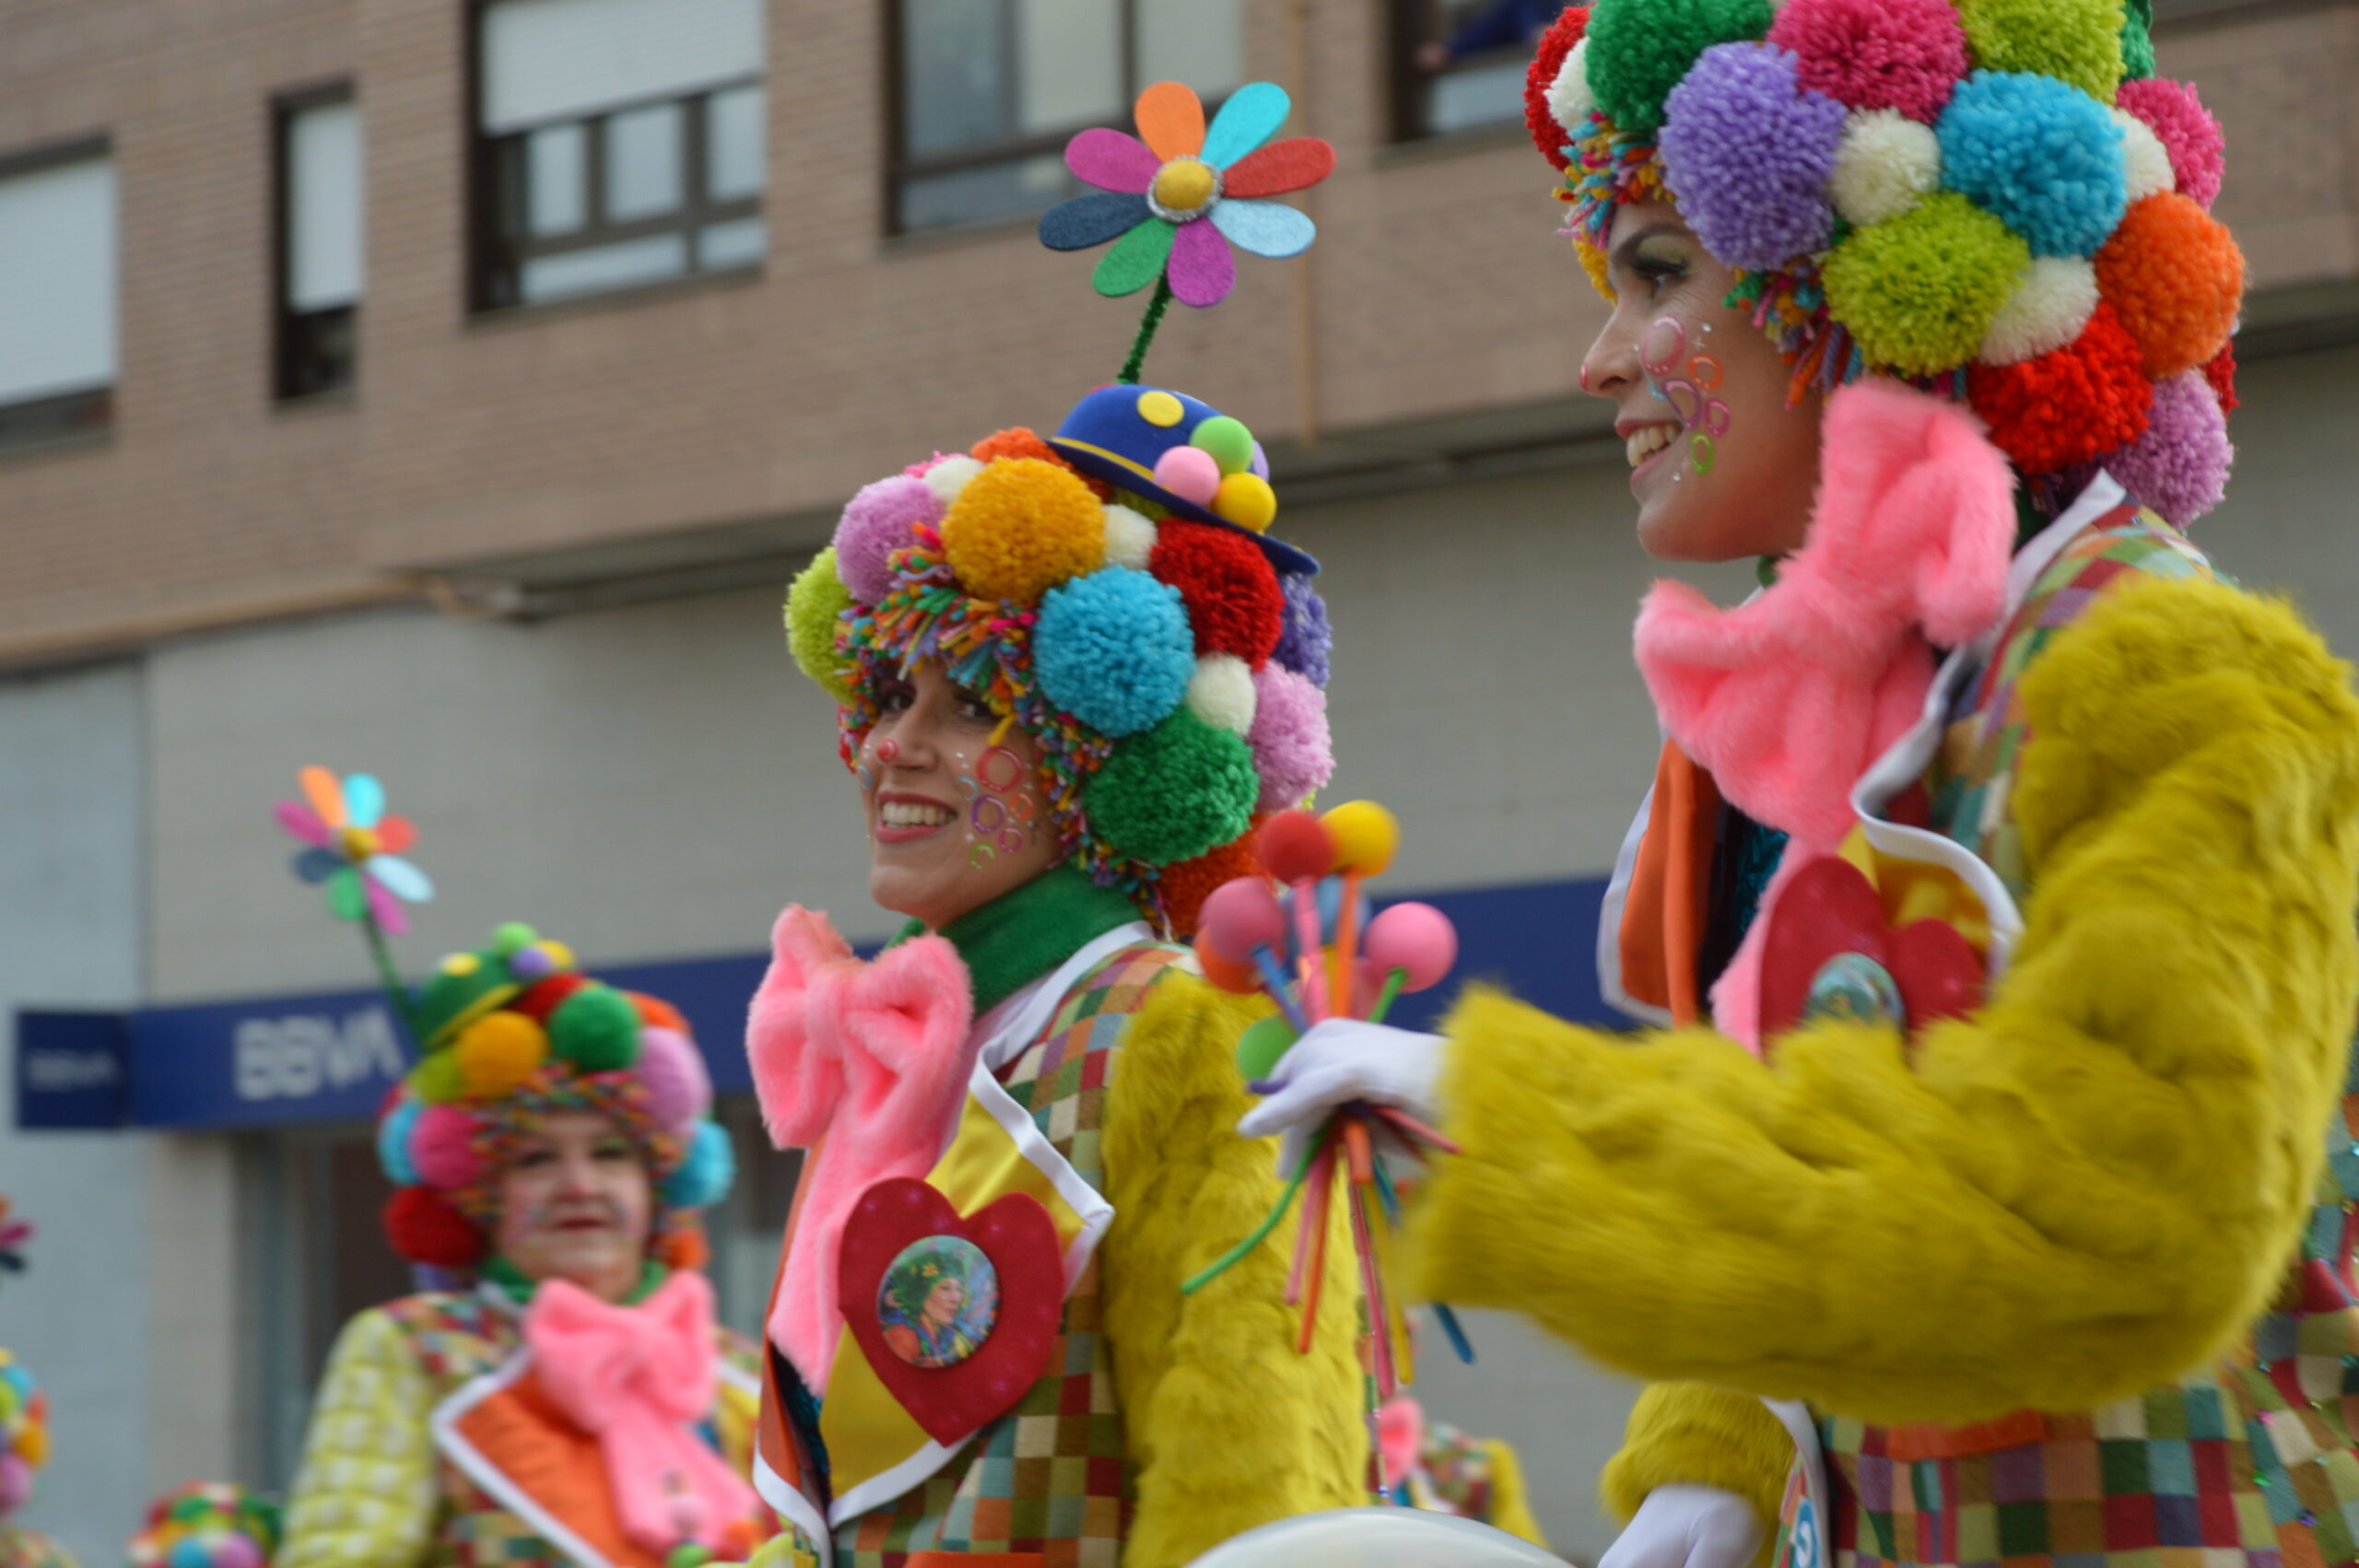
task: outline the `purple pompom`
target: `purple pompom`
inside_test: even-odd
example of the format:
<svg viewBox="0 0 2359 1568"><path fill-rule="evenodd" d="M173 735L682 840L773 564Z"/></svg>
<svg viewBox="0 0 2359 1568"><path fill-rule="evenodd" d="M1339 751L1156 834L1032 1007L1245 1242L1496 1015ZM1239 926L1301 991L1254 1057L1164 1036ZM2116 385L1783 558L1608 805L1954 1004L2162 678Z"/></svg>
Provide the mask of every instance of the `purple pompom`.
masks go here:
<svg viewBox="0 0 2359 1568"><path fill-rule="evenodd" d="M2176 528L2184 529L2217 505L2223 496L2233 455L2224 415L2201 369L2183 372L2155 383L2146 432L2129 446L2106 459L2104 466L2135 499L2153 509Z"/></svg>
<svg viewBox="0 0 2359 1568"><path fill-rule="evenodd" d="M1847 116L1841 102L1801 87L1793 52L1755 41L1717 44L1705 52L1666 99L1667 119L1658 139L1666 180L1684 216L1710 253L1729 266L1772 272L1827 245L1835 216L1825 196Z"/></svg>
<svg viewBox="0 0 2359 1568"><path fill-rule="evenodd" d="M693 1042L685 1035L670 1028L648 1027L640 1032L641 1055L635 1070L646 1091L649 1114L660 1128L669 1132L683 1132L706 1115L711 1105L711 1084L703 1059Z"/></svg>
<svg viewBox="0 0 2359 1568"><path fill-rule="evenodd" d="M883 600L894 588L889 555L914 543L912 531L917 524L939 522L945 510L941 499L923 480L904 474L866 486L846 505L833 540L838 574L857 601L872 605Z"/></svg>
<svg viewBox="0 0 2359 1568"><path fill-rule="evenodd" d="M1325 605L1306 574L1288 574L1280 579L1285 602L1282 635L1272 656L1276 662L1323 689L1329 682L1332 633Z"/></svg>
<svg viewBox="0 0 2359 1568"><path fill-rule="evenodd" d="M1257 811L1273 812L1294 807L1332 777L1333 760L1323 692L1302 675L1273 661L1253 673L1257 711L1246 736L1261 782Z"/></svg>

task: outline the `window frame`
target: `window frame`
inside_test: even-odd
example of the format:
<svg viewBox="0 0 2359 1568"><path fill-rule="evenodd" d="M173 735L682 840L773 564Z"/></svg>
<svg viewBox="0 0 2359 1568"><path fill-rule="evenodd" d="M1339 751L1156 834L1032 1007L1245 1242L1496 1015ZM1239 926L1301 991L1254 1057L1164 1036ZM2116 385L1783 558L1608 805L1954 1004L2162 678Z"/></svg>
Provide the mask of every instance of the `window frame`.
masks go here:
<svg viewBox="0 0 2359 1568"><path fill-rule="evenodd" d="M36 398L0 403L0 458L67 446L111 439L121 367L119 353L113 379L104 386ZM99 132L0 152L0 182L50 169L99 158L113 160L112 135ZM122 309L120 255L121 186L119 170L116 175L118 265L116 297L113 301L119 350Z"/></svg>
<svg viewBox="0 0 2359 1568"><path fill-rule="evenodd" d="M1418 71L1414 57L1418 44L1430 41L1426 15L1440 0L1389 0L1387 38L1388 139L1395 146L1451 142L1462 138L1491 138L1508 129L1520 130L1523 124L1520 109L1494 121L1445 129L1434 128L1431 123L1433 84L1450 75L1530 58L1525 51L1505 48L1485 52L1429 75Z"/></svg>
<svg viewBox="0 0 2359 1568"><path fill-rule="evenodd" d="M272 194L271 318L273 322L272 393L274 403L287 404L352 393L358 386L359 303L298 313L291 304L292 133L295 119L305 111L347 103L358 108L356 83L347 77L280 92L271 99ZM301 384L311 338L332 335L340 327L350 335L350 348L344 357L342 379L316 386ZM362 146L363 168L357 173L362 183L361 209L366 214L365 126Z"/></svg>

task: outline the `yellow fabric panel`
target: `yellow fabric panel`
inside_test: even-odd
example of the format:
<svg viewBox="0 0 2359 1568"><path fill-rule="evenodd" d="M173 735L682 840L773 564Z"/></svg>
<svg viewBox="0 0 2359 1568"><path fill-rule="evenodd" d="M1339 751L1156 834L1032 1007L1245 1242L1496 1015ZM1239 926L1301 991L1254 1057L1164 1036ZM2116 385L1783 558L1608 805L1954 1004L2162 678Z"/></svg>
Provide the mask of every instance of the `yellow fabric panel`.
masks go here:
<svg viewBox="0 0 2359 1568"><path fill-rule="evenodd" d="M1240 1140L1232 1129L1250 1103L1231 1059L1237 1038L1269 1005L1216 992L1193 976L1172 971L1160 982L1124 1034L1102 1130L1107 1188L1117 1215L1103 1249L1105 1313L1129 1449L1138 1472L1138 1505L1123 1557L1124 1568L1179 1568L1237 1533L1293 1514L1364 1504L1368 1445L1356 1351L1356 1270L1342 1204L1331 1210L1327 1267L1314 1342L1308 1356L1294 1351L1298 1312L1282 1303L1294 1229L1290 1219L1257 1250L1191 1297L1180 1285L1249 1234L1279 1196L1274 1141Z"/></svg>
<svg viewBox="0 0 2359 1568"><path fill-rule="evenodd" d="M1048 1175L1024 1157L1013 1136L971 1093L966 1100L957 1136L927 1180L965 1217L1003 1196L1021 1193L1041 1201L1056 1224L1061 1244L1068 1246L1081 1230L1081 1218L1058 1192Z"/></svg>
<svg viewBox="0 0 2359 1568"><path fill-rule="evenodd" d="M1450 1017L1445 1126L1468 1153L1438 1161L1412 1224L1411 1263L1422 1294L1520 1311L1607 1364L1649 1378L1704 1382L1877 1422L1978 1422L2020 1407L2077 1410L2169 1379L2224 1350L2267 1304L2306 1213L2359 1001L2359 713L2343 668L2287 607L2205 581L2148 581L2109 591L2048 645L2021 683L2032 726L2013 798L2033 887L2014 965L1977 1015L1928 1028L1908 1050L1889 1027L1823 1022L1778 1041L1769 1065L1704 1028L1622 1036L1570 1026L1494 992L1474 991Z"/></svg>
<svg viewBox="0 0 2359 1568"><path fill-rule="evenodd" d="M371 1309L352 1318L332 1350L311 1420L301 1467L287 1510L284 1539L273 1561L278 1568L413 1568L427 1557L437 1509L434 1453L428 1418L434 1398L424 1370L409 1352L399 1327L383 1312Z"/></svg>

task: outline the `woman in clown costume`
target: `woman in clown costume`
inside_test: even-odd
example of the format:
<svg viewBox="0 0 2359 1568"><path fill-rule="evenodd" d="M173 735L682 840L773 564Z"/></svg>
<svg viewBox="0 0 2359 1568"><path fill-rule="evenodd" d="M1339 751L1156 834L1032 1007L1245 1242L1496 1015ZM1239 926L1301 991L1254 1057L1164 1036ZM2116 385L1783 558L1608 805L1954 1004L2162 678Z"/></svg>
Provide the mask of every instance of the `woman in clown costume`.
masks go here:
<svg viewBox="0 0 2359 1568"><path fill-rule="evenodd" d="M1423 1107L1465 1151L1438 1160L1411 1217L1414 1270L1436 1297L1520 1310L1599 1361L1650 1379L1603 1489L1628 1525L1605 1568L1738 1568L1759 1553L1853 1563L2353 1562L2359 1500L2345 1080L2359 980L2359 714L2341 667L2286 604L2236 590L2188 535L2224 485L2240 257L2208 208L2221 183L2221 135L2189 87L2155 77L2143 4L2082 0L1603 0L1562 18L1533 67L1531 123L1564 179L1577 252L1613 308L1582 368L1628 446L1639 544L1661 559L1764 558L1764 591L1732 610L1666 583L1642 607L1635 648L1668 742L1606 899L1601 960L1607 991L1655 1027L1631 1039L1570 1026L1492 992L1470 995L1436 1037L1332 1022L1295 1047L1246 1132L1306 1127L1354 1096Z"/></svg>
<svg viewBox="0 0 2359 1568"><path fill-rule="evenodd" d="M418 1063L380 1117L379 1154L397 1190L385 1217L392 1244L439 1286L362 1313L347 1326L330 1356L276 1561L283 1568L415 1568L415 1564L564 1561L590 1568L679 1568L717 1555L745 1556L770 1530L747 1479L757 1394L752 1348L715 1322L696 1213L725 1193L734 1168L726 1134L709 1118L710 1084L683 1017L662 1000L620 990L579 973L567 947L511 923L483 949L447 956L404 1011L423 1047Z"/></svg>
<svg viewBox="0 0 2359 1568"><path fill-rule="evenodd" d="M757 1483L791 1528L765 1557L842 1568L1177 1568L1233 1534L1288 1515L1366 1500L1369 1452L1344 1241L1332 1248L1309 1353L1297 1354L1283 1264L1265 1253L1189 1295L1180 1288L1265 1213L1278 1193L1269 1150L1232 1131L1248 1102L1231 1052L1257 1009L1203 985L1182 942L1209 891L1253 867L1248 840L1262 814L1296 804L1328 779L1327 627L1310 558L1269 532L1277 500L1251 432L1193 397L1135 382L1138 362L1169 298L1207 306L1228 286L1185 268L1221 231L1172 235L1224 199L1114 131L1075 139L1074 169L1195 203L1129 193L1083 198L1043 221L1043 238L1062 250L1129 231L1097 275L1102 292L1158 288L1123 380L1089 393L1049 437L1014 428L869 485L848 504L832 544L792 587L785 619L797 663L837 700L836 738L869 840L871 896L907 925L873 964L856 960L825 915L789 907L748 1028L755 1082L774 1141L809 1150L771 1310ZM1165 83L1141 98L1139 123L1172 167L1250 150L1285 117L1285 95L1263 83L1239 89L1208 132L1194 94ZM1267 148L1303 184L1332 159L1307 137ZM908 1319L928 1310L957 1324L921 1337ZM1257 177L1236 161L1233 191Z"/></svg>

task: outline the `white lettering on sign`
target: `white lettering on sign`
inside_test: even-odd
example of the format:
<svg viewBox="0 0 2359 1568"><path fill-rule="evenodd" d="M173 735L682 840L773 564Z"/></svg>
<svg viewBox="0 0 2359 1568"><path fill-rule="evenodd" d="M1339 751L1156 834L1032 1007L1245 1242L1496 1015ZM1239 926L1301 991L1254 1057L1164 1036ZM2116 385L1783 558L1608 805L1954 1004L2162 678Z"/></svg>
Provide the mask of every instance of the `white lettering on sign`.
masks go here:
<svg viewBox="0 0 2359 1568"><path fill-rule="evenodd" d="M245 1019L238 1024L234 1041L236 1094L242 1100L297 1099L313 1097L324 1089L339 1091L373 1078L391 1082L407 1071L388 1014L379 1007L346 1014L341 1022L318 1014Z"/></svg>
<svg viewBox="0 0 2359 1568"><path fill-rule="evenodd" d="M23 1064L26 1086L37 1092L64 1093L116 1086L122 1078L119 1060L110 1052L49 1049L29 1052Z"/></svg>

